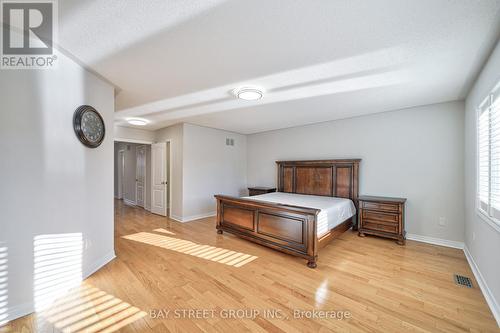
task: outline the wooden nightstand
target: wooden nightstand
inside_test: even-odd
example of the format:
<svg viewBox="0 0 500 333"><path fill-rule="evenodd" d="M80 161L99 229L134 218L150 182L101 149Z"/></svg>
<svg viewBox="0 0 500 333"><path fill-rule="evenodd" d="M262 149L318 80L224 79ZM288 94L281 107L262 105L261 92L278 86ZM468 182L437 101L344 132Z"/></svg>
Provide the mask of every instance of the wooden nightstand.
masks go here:
<svg viewBox="0 0 500 333"><path fill-rule="evenodd" d="M250 187L248 188L249 192L249 196L253 196L258 195L269 193L276 192L276 188L266 187Z"/></svg>
<svg viewBox="0 0 500 333"><path fill-rule="evenodd" d="M363 237L367 234L369 234L396 239L399 245L404 245L406 232L404 224L405 212L405 206L406 198L400 198L378 197L370 196L359 196L359 227L358 232L359 236Z"/></svg>

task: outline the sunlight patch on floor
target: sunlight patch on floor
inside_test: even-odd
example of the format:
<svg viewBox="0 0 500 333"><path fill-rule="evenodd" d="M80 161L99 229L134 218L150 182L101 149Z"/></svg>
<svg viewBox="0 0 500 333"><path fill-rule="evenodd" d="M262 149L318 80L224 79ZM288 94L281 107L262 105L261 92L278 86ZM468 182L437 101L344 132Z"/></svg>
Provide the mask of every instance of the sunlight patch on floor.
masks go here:
<svg viewBox="0 0 500 333"><path fill-rule="evenodd" d="M189 241L161 235L145 232L141 232L122 237L126 239L136 241L155 246L204 259L224 264L235 267L240 267L258 258L257 256L233 251L212 246L199 244Z"/></svg>
<svg viewBox="0 0 500 333"><path fill-rule="evenodd" d="M135 307L101 290L87 284L69 291L67 295L53 302L51 307L41 312L37 313L38 317L49 322L62 332L83 332L87 333L100 332L114 332L145 316L146 313Z"/></svg>
<svg viewBox="0 0 500 333"><path fill-rule="evenodd" d="M172 235L176 235L176 234L163 228L157 228L159 229L154 229L153 231L166 234Z"/></svg>

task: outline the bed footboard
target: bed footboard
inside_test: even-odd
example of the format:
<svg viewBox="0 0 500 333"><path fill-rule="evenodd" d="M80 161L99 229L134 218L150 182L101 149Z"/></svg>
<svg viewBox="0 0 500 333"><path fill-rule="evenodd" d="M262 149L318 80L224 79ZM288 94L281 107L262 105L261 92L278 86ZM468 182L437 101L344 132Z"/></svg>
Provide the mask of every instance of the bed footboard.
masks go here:
<svg viewBox="0 0 500 333"><path fill-rule="evenodd" d="M285 205L220 195L216 195L217 203L217 229L218 233L226 231L251 241L280 251L307 259L309 267L315 268L319 249L316 231L317 215L321 210L310 208Z"/></svg>

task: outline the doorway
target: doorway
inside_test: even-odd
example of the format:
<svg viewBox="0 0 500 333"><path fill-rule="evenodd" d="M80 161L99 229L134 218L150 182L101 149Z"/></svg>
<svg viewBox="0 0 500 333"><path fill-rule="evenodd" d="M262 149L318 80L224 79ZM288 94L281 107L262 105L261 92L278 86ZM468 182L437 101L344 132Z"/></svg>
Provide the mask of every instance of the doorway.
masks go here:
<svg viewBox="0 0 500 333"><path fill-rule="evenodd" d="M133 206L141 207L147 210L151 209L150 198L147 194L151 189L149 180L151 176L149 171L151 167L150 154L151 156L151 145L128 142L117 141L115 144L115 166L114 170L115 176L115 197L128 205Z"/></svg>
<svg viewBox="0 0 500 333"><path fill-rule="evenodd" d="M171 160L170 141L159 143L150 143L119 141L115 141L115 199L122 200L124 204L142 208L156 214L168 217L170 216L171 193L170 178L170 164Z"/></svg>

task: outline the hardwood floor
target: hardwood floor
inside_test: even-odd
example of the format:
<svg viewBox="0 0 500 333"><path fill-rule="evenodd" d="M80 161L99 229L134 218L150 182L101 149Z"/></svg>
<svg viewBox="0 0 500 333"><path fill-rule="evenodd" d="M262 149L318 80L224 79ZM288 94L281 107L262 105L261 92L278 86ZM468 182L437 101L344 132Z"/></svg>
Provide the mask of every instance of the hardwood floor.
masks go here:
<svg viewBox="0 0 500 333"><path fill-rule="evenodd" d="M127 206L117 200L115 212L115 245L117 258L111 262L61 299L49 310L19 319L2 328L0 332L210 332L214 331L227 332L403 332L500 332L475 280L462 251L410 241L403 247L390 240L371 237L361 238L349 230L321 251L317 269L308 269L302 260L240 239L229 234L217 235L214 217L182 224L149 213L144 210ZM453 284L453 272L473 278L474 288L469 289ZM311 316L314 309L329 311L324 313L337 318L294 318L294 310L310 311L301 314Z"/></svg>

